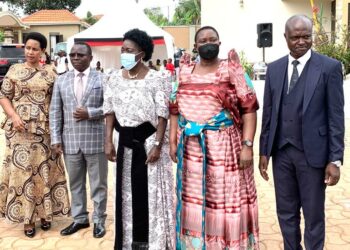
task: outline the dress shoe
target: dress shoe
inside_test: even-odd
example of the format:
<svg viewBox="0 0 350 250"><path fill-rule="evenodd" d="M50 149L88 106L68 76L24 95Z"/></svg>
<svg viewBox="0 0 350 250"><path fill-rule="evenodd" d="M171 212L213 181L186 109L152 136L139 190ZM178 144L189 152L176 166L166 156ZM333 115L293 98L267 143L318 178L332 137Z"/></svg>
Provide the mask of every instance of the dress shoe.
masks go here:
<svg viewBox="0 0 350 250"><path fill-rule="evenodd" d="M104 223L96 223L94 224L93 237L96 238L102 238L104 236L106 232Z"/></svg>
<svg viewBox="0 0 350 250"><path fill-rule="evenodd" d="M81 229L86 228L88 228L90 226L89 223L84 223L84 224L73 222L73 223L61 231L60 234L63 236L71 235L71 234L75 233Z"/></svg>
<svg viewBox="0 0 350 250"><path fill-rule="evenodd" d="M32 238L35 236L36 232L35 228L27 228L29 229L24 229L24 233L27 237Z"/></svg>
<svg viewBox="0 0 350 250"><path fill-rule="evenodd" d="M45 231L48 231L51 227L51 222L44 220L46 219L41 219L41 229Z"/></svg>

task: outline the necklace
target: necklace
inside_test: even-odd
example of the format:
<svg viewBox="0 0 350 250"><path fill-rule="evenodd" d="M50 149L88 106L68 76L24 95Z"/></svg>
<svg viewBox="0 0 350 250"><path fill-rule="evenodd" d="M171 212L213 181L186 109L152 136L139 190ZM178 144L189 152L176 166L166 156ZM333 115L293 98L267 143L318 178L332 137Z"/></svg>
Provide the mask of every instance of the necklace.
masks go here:
<svg viewBox="0 0 350 250"><path fill-rule="evenodd" d="M131 80L132 79L138 78L137 77L140 72L140 71L134 75L131 75L129 70L128 72L127 70L128 76Z"/></svg>

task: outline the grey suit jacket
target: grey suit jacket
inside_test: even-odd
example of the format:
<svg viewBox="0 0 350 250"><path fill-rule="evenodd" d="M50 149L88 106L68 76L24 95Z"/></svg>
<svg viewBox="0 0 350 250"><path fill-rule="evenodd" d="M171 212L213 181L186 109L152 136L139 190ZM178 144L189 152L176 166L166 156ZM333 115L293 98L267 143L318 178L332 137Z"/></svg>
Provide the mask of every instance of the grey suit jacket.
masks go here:
<svg viewBox="0 0 350 250"><path fill-rule="evenodd" d="M104 126L103 103L103 84L104 74L91 69L85 91L82 98L82 106L88 108L89 118L90 119L78 122L73 117L73 113L77 107L77 103L74 91L74 71L72 70L58 77L54 85L49 115L51 138L51 145L61 143L65 154L74 154L78 153L79 149L86 154L92 154L99 153L104 151Z"/></svg>

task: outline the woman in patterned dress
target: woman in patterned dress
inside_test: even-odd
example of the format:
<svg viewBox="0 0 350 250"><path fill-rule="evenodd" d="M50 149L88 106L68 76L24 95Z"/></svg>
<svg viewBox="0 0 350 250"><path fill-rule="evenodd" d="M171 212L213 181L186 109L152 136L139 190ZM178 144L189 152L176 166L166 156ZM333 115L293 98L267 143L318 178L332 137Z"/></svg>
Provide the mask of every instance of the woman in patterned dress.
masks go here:
<svg viewBox="0 0 350 250"><path fill-rule="evenodd" d="M143 31L134 29L127 32L124 36L121 51L121 63L125 68L112 72L104 87L104 110L106 114L106 132L105 151L109 160L113 161L117 160L116 215L116 232L115 249L138 249L165 250L174 248L174 204L173 171L172 164L169 154L169 146L168 139L165 134L169 110L168 106L171 87L168 74L150 69L140 61L146 62L151 58L153 51L153 40ZM112 142L114 126L119 133L118 151L116 155Z"/></svg>
<svg viewBox="0 0 350 250"><path fill-rule="evenodd" d="M256 96L252 88L247 85L237 54L234 50L230 51L227 60L220 60L218 56L220 43L218 32L212 27L206 26L198 30L195 36L195 48L199 53L200 59L198 63L190 61L190 55L185 55L181 60L178 87L173 90L170 105L170 154L173 161L177 162L177 181L176 232L176 249L258 249L258 213L257 198L253 174L253 143L256 127L256 111L258 107Z"/></svg>
<svg viewBox="0 0 350 250"><path fill-rule="evenodd" d="M5 130L6 146L4 159L0 174L0 217L5 217L9 221L15 223L24 223L24 234L29 237L35 237L35 223L37 218L41 218L41 228L46 231L50 229L53 216L66 215L70 212L64 166L62 159L51 154L50 143L49 120L48 114L53 85L56 77L56 73L52 65L39 66L39 61L46 48L47 40L42 34L33 32L28 34L25 43L25 53L26 63L12 65L5 77L0 89L0 103L5 113L5 118L0 127Z"/></svg>

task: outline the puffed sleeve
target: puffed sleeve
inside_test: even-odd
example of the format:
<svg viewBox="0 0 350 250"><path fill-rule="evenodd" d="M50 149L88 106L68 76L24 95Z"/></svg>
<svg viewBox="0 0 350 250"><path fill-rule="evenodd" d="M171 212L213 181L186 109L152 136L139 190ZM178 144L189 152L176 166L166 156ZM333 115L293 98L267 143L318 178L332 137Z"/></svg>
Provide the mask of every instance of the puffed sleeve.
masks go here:
<svg viewBox="0 0 350 250"><path fill-rule="evenodd" d="M229 52L228 57L228 70L231 84L233 84L236 90L237 97L238 101L238 108L241 115L247 113L251 113L256 111L259 107L256 95L253 86L249 77L244 71L240 63L238 55L234 49Z"/></svg>
<svg viewBox="0 0 350 250"><path fill-rule="evenodd" d="M169 110L170 114L174 115L178 115L179 114L178 107L177 98L177 94L179 83L178 81L175 81L171 83L171 92L169 100Z"/></svg>
<svg viewBox="0 0 350 250"><path fill-rule="evenodd" d="M169 110L170 114L174 115L178 115L179 113L177 99L177 94L179 86L179 81L177 80L173 82L172 83L172 89L170 97L169 106ZM179 71L179 75L178 79L180 79L182 74L182 69L185 67L192 67L190 66L194 64L194 62L191 62L191 55L188 53L184 53L181 57L179 61L180 70Z"/></svg>
<svg viewBox="0 0 350 250"><path fill-rule="evenodd" d="M155 86L155 101L156 113L158 117L162 117L168 119L169 113L169 99L171 92L172 87L171 78L169 72L159 72L159 77L156 78L158 83Z"/></svg>
<svg viewBox="0 0 350 250"><path fill-rule="evenodd" d="M114 89L116 85L117 77L117 72L119 71L114 71L108 75L104 75L103 84L104 101L103 104L103 113L105 114L114 113L113 104L113 96L116 90Z"/></svg>
<svg viewBox="0 0 350 250"><path fill-rule="evenodd" d="M7 73L4 78L0 88L0 99L4 98L8 98L11 102L14 97L15 93L16 81L14 77L15 75L16 69L16 65L12 65L9 69Z"/></svg>

